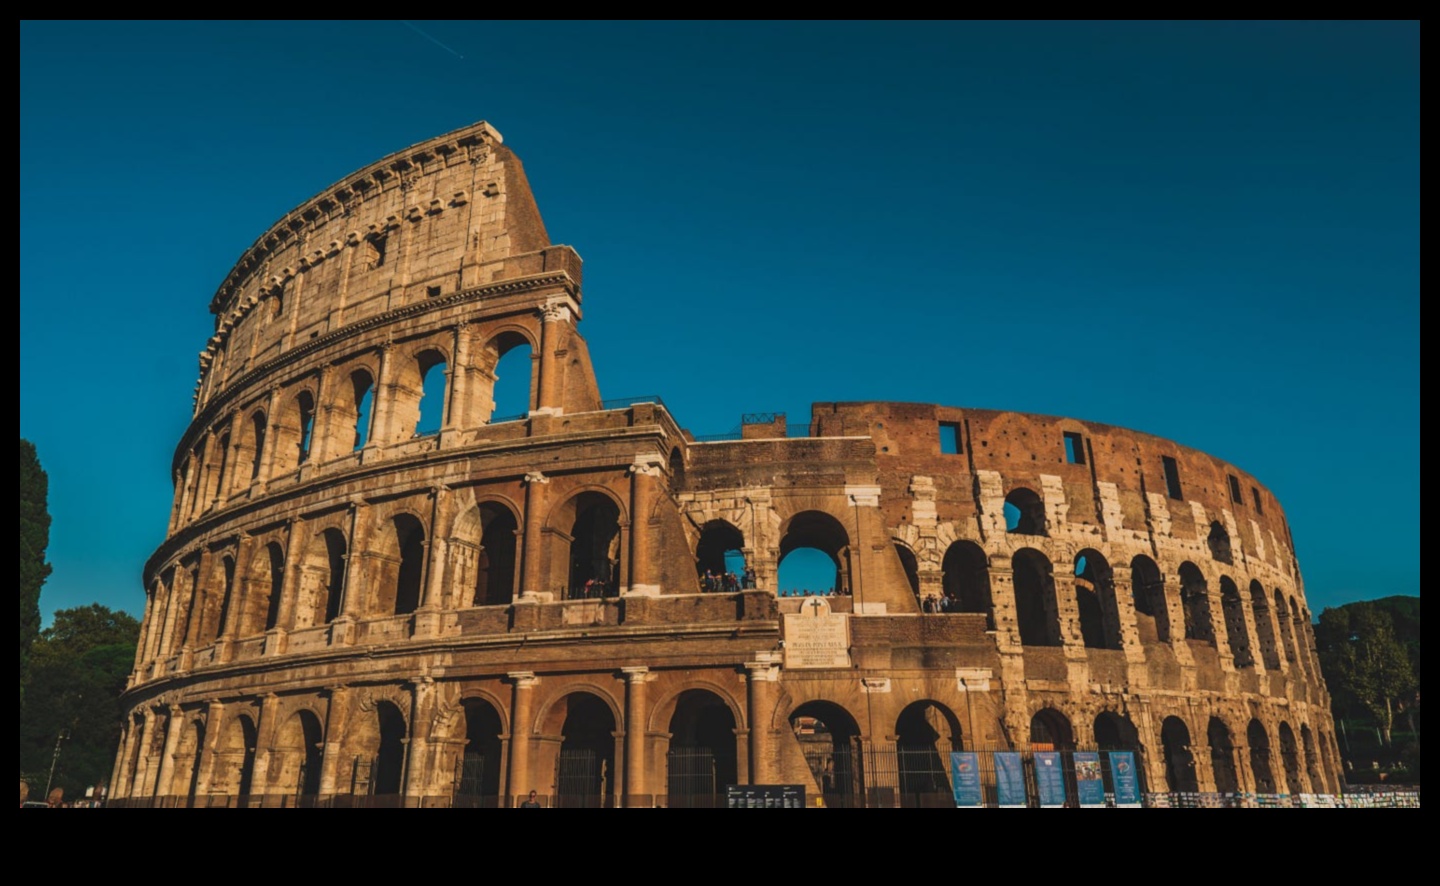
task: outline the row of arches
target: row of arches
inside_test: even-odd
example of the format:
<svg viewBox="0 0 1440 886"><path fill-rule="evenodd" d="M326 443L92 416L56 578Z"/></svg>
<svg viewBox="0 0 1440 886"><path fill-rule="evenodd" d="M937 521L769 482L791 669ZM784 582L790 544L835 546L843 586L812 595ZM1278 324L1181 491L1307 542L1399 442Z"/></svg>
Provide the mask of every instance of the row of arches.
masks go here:
<svg viewBox="0 0 1440 886"><path fill-rule="evenodd" d="M467 393L467 402L452 402L452 347L428 344L403 353L394 347L323 370L291 386L282 397L246 408L220 421L196 442L177 472L173 526L211 509L252 484L290 473L305 464L339 458L372 445L384 445L435 434L447 426L465 427L523 417L536 407L535 349L527 331L505 330L488 340L471 367L484 382Z"/></svg>
<svg viewBox="0 0 1440 886"><path fill-rule="evenodd" d="M293 631L330 624L346 613L358 619L411 614L425 602L438 609L507 605L518 595L523 536L516 507L507 501L485 500L466 509L453 522L450 534L437 545L422 514L403 509L381 517L363 531L362 549L352 550L351 531L342 517L330 518L325 528L303 529L302 537L286 539L280 533L229 548L208 556L193 557L163 572L152 589L141 651L147 660L202 646L225 637L246 638L278 628ZM596 596L618 595L621 572L621 505L610 493L582 490L550 508L544 526L554 527L552 547L564 547L567 588L591 588ZM428 572L438 570L438 581L431 589Z"/></svg>

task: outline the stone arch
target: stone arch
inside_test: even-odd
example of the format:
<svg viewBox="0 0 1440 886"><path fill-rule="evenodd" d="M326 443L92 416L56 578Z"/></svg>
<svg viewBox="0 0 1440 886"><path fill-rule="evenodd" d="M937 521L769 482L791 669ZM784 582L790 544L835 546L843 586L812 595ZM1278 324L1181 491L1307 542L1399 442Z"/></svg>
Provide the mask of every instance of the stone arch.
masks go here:
<svg viewBox="0 0 1440 886"><path fill-rule="evenodd" d="M294 608L292 629L302 629L330 623L340 615L345 583L348 548L344 533L339 528L329 527L314 534L304 549L300 560L296 604Z"/></svg>
<svg viewBox="0 0 1440 886"><path fill-rule="evenodd" d="M1290 621L1291 631L1295 639L1297 673L1306 673L1312 680L1316 677L1314 665L1309 656L1309 649L1308 620L1302 613L1302 609L1294 596L1288 598L1291 617Z"/></svg>
<svg viewBox="0 0 1440 886"><path fill-rule="evenodd" d="M215 772L212 776L211 792L242 798L242 803L251 794L257 745L257 731L255 722L248 713L240 712L228 719L223 730L223 735L216 752Z"/></svg>
<svg viewBox="0 0 1440 886"><path fill-rule="evenodd" d="M505 501L487 498L467 508L455 522L450 541L452 572L449 584L455 597L454 606L508 605L514 600L518 576L517 542L520 530L518 512Z"/></svg>
<svg viewBox="0 0 1440 886"><path fill-rule="evenodd" d="M715 519L706 522L701 528L700 535L696 548L696 564L697 576L701 582L701 589L705 591L704 576L708 572L717 577L728 571L742 571L730 569L733 564L726 561L733 561L738 553L743 562L745 542L743 532L728 521L721 519Z"/></svg>
<svg viewBox="0 0 1440 886"><path fill-rule="evenodd" d="M1233 743L1230 730L1220 718L1211 716L1207 730L1207 740L1210 750L1211 769L1216 790L1223 793L1236 793L1241 790L1235 760Z"/></svg>
<svg viewBox="0 0 1440 886"><path fill-rule="evenodd" d="M1042 536L1048 535L1043 498L1032 489L1022 486L1017 486L1006 495L1004 505L1006 533Z"/></svg>
<svg viewBox="0 0 1440 886"><path fill-rule="evenodd" d="M685 459L680 447L674 447L671 451L668 460L670 487L672 494L684 491L686 483Z"/></svg>
<svg viewBox="0 0 1440 886"><path fill-rule="evenodd" d="M588 487L573 494L550 511L548 529L562 540L566 580L564 595L573 598L585 597L588 586L590 596L595 596L597 586L602 596L618 596L622 571L622 524L628 520L625 508L610 490L596 487Z"/></svg>
<svg viewBox="0 0 1440 886"><path fill-rule="evenodd" d="M234 557L227 554L220 558L217 567L218 576L222 589L219 607L213 622L204 622L202 626L203 636L209 640L218 640L223 636L234 605L235 593L236 562Z"/></svg>
<svg viewBox="0 0 1440 886"><path fill-rule="evenodd" d="M553 762L556 806L578 808L613 806L617 794L615 734L621 719L618 709L607 693L600 693L589 688L573 688L548 706L541 719L543 735L552 737L546 740ZM537 773L546 772L542 761Z"/></svg>
<svg viewBox="0 0 1440 886"><path fill-rule="evenodd" d="M1169 716L1162 721L1161 736L1162 752L1168 790L1172 792L1194 792L1199 791L1194 759L1191 747L1190 731L1184 720L1177 716Z"/></svg>
<svg viewBox="0 0 1440 886"><path fill-rule="evenodd" d="M1166 598L1165 583L1163 575L1154 560L1144 555L1137 555L1131 560L1132 582L1132 598L1137 618L1137 631L1142 643L1156 642L1167 643L1171 640L1170 622Z"/></svg>
<svg viewBox="0 0 1440 886"><path fill-rule="evenodd" d="M1145 752L1138 730L1128 716L1114 711L1103 711L1096 716L1092 726L1092 733L1097 750L1101 751L1100 758L1104 790L1112 795L1116 793L1113 765L1109 751L1130 751L1139 759ZM1137 764L1134 769L1141 792L1145 790L1145 768Z"/></svg>
<svg viewBox="0 0 1440 886"><path fill-rule="evenodd" d="M214 446L214 453L211 461L217 465L206 485L205 502L204 508L208 510L211 505L216 503L228 493L225 483L229 466L229 459L232 439L230 431L226 429L219 433Z"/></svg>
<svg viewBox="0 0 1440 886"><path fill-rule="evenodd" d="M864 805L866 789L861 734L856 718L842 705L826 700L812 700L795 707L787 718L827 807L860 807Z"/></svg>
<svg viewBox="0 0 1440 886"><path fill-rule="evenodd" d="M273 427L275 453L272 459L272 473L277 476L293 471L308 460L310 451L316 414L316 401L311 389L307 385L294 392L277 412L279 416Z"/></svg>
<svg viewBox="0 0 1440 886"><path fill-rule="evenodd" d="M392 399L388 422L391 426L389 438L391 442L401 442L438 432L445 419L445 401L449 387L447 382L439 391L436 377L442 383L448 380L449 357L447 352L437 345L427 344L416 348L408 355L397 358L390 394ZM441 374L431 379L432 372Z"/></svg>
<svg viewBox="0 0 1440 886"><path fill-rule="evenodd" d="M723 805L722 786L738 783L737 714L729 699L709 689L687 688L676 695L667 729L670 736L666 759L668 806L673 807L717 807Z"/></svg>
<svg viewBox="0 0 1440 886"><path fill-rule="evenodd" d="M352 792L359 794L398 797L402 789L409 735L409 724L401 706L389 699L380 699L362 706L358 717L354 719L355 734L351 742L355 749L354 766L352 773Z"/></svg>
<svg viewBox="0 0 1440 886"><path fill-rule="evenodd" d="M488 697L470 696L461 699L460 708L462 713L464 744L461 754L454 804L460 807L497 808L501 802L503 746L502 737L506 731L502 708Z"/></svg>
<svg viewBox="0 0 1440 886"><path fill-rule="evenodd" d="M1236 668L1253 668L1255 662L1245 617L1245 607L1238 588L1235 583L1227 574L1220 578L1221 604L1227 639Z"/></svg>
<svg viewBox="0 0 1440 886"><path fill-rule="evenodd" d="M915 553L909 546L897 540L893 545L909 587L916 598L920 599L920 587L918 571L918 563ZM935 603L937 612L941 610L939 606L940 601L936 599Z"/></svg>
<svg viewBox="0 0 1440 886"><path fill-rule="evenodd" d="M1303 787L1299 750L1294 732L1287 722L1282 721L1279 725L1277 730L1281 761L1289 793L1300 793Z"/></svg>
<svg viewBox="0 0 1440 886"><path fill-rule="evenodd" d="M1106 558L1093 548L1087 548L1077 554L1074 561L1075 582L1082 638L1086 647L1116 650L1122 648L1119 611L1114 589L1113 572Z"/></svg>
<svg viewBox="0 0 1440 886"><path fill-rule="evenodd" d="M1029 726L1030 744L1032 750L1074 751L1076 745L1074 733L1070 719L1055 707L1045 706L1036 711L1031 718Z"/></svg>
<svg viewBox="0 0 1440 886"><path fill-rule="evenodd" d="M141 787L138 783L141 773L141 763L145 756L145 746L147 739L145 718L138 712L132 715L130 723L130 752L124 764L124 771L127 783L127 796L136 797L141 796Z"/></svg>
<svg viewBox="0 0 1440 886"><path fill-rule="evenodd" d="M172 637L170 653L174 654L190 643L192 636L191 632L196 626L196 621L201 617L205 603L203 586L200 579L200 562L198 556L192 556L180 564L179 568L184 578L184 594L180 599L180 621ZM180 593L180 585L175 590Z"/></svg>
<svg viewBox="0 0 1440 886"><path fill-rule="evenodd" d="M1246 739L1250 755L1250 767L1255 781L1254 788L1255 793L1273 794L1277 792L1277 787L1272 766L1270 743L1268 732L1258 718L1251 720L1247 728Z"/></svg>
<svg viewBox="0 0 1440 886"><path fill-rule="evenodd" d="M953 806L953 793L948 775L949 752L965 750L959 719L945 706L933 700L923 699L907 705L898 716L895 726L898 786L902 807L936 807Z"/></svg>
<svg viewBox="0 0 1440 886"><path fill-rule="evenodd" d="M268 424L267 416L263 409L256 409L250 415L245 425L240 449L237 459L248 468L248 479L252 483L260 478L262 472Z"/></svg>
<svg viewBox="0 0 1440 886"><path fill-rule="evenodd" d="M1320 792L1324 791L1326 783L1323 773L1313 734L1308 724L1300 724L1301 741L1304 755L1306 773L1312 792Z"/></svg>
<svg viewBox="0 0 1440 886"><path fill-rule="evenodd" d="M1303 669L1297 653L1295 634L1291 620L1290 609L1285 598L1280 589L1276 588L1273 593L1279 632L1283 643L1286 657L1295 672L1294 676L1298 677L1303 674Z"/></svg>
<svg viewBox="0 0 1440 886"><path fill-rule="evenodd" d="M277 626L281 601L283 596L284 564L284 549L278 541L271 541L254 554L247 575L247 584L244 596L239 635L243 637L258 635Z"/></svg>
<svg viewBox="0 0 1440 886"><path fill-rule="evenodd" d="M525 417L538 407L539 367L540 348L534 344L529 334L516 329L507 329L493 335L486 344L482 353L482 365L489 380L489 395L490 407L483 423L491 423L517 420ZM513 385L505 380L510 377L524 380Z"/></svg>
<svg viewBox="0 0 1440 886"><path fill-rule="evenodd" d="M1022 548L1012 556L1012 565L1018 629L1022 645L1037 646L1061 646L1061 639L1059 618L1051 561L1042 553L1032 548Z"/></svg>
<svg viewBox="0 0 1440 886"><path fill-rule="evenodd" d="M371 552L374 572L372 583L374 598L373 615L400 615L412 613L418 608L421 596L427 544L425 525L419 517L407 511L400 511L382 524Z"/></svg>
<svg viewBox="0 0 1440 886"><path fill-rule="evenodd" d="M337 386L329 406L327 437L327 454L332 457L356 451L364 447L371 439L376 391L375 375L369 366L364 364L352 367Z"/></svg>
<svg viewBox="0 0 1440 886"><path fill-rule="evenodd" d="M1228 565L1233 564L1233 558L1229 533L1221 522L1213 521L1210 525L1207 541L1207 545L1212 558L1217 561Z"/></svg>
<svg viewBox="0 0 1440 886"><path fill-rule="evenodd" d="M835 577L832 587L835 592L842 593L851 586L852 571L850 558L851 542L843 521L824 511L818 510L804 510L793 515L781 525L778 566L783 566L785 559L795 552L808 549L819 551L829 558L835 567ZM783 587L783 581L777 581L777 587Z"/></svg>
<svg viewBox="0 0 1440 886"><path fill-rule="evenodd" d="M1181 564L1178 571L1181 591L1181 598L1184 617L1186 639L1200 640L1214 644L1215 638L1210 610L1207 580L1199 568L1187 560Z"/></svg>
<svg viewBox="0 0 1440 886"><path fill-rule="evenodd" d="M1281 666L1274 622L1266 591L1258 580L1252 580L1249 587L1253 617L1256 627L1262 660L1267 670L1278 671Z"/></svg>
<svg viewBox="0 0 1440 886"><path fill-rule="evenodd" d="M174 773L170 787L170 794L185 797L185 806L193 806L197 797L201 770L200 763L205 743L205 723L203 717L197 716L189 716L182 727L177 746L173 754L174 764Z"/></svg>
<svg viewBox="0 0 1440 886"><path fill-rule="evenodd" d="M988 557L979 545L969 540L957 540L947 548L942 561L942 588L945 595L950 601L950 612L983 613L986 617L987 630L994 630L994 606L991 592Z"/></svg>
<svg viewBox="0 0 1440 886"><path fill-rule="evenodd" d="M306 799L319 795L320 787L324 733L321 717L306 707L293 712L277 731L270 764L272 771L278 771L278 776L271 781L272 793L282 793L297 798L297 804L305 805Z"/></svg>

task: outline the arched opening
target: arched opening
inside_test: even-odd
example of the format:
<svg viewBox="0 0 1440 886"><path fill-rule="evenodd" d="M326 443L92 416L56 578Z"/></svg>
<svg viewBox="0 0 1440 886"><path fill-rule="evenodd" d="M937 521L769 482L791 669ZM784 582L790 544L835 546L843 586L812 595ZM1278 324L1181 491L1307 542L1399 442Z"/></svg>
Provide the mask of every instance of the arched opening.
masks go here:
<svg viewBox="0 0 1440 886"><path fill-rule="evenodd" d="M671 738L666 760L668 805L673 808L717 808L724 805L724 786L737 783L736 723L731 708L718 696L706 690L685 690L680 696L669 724Z"/></svg>
<svg viewBox="0 0 1440 886"><path fill-rule="evenodd" d="M347 410L345 418L350 418L353 410L353 435L351 451L358 451L368 443L370 437L374 402L374 382L369 372L365 370L357 370L351 374L351 410Z"/></svg>
<svg viewBox="0 0 1440 886"><path fill-rule="evenodd" d="M1166 777L1168 790L1172 792L1198 792L1198 786L1188 727L1180 718L1172 716L1166 718L1162 724L1161 736Z"/></svg>
<svg viewBox="0 0 1440 886"><path fill-rule="evenodd" d="M839 705L825 701L812 701L798 707L789 717L789 722L827 807L857 808L865 806L865 788L862 763L860 732L855 718Z"/></svg>
<svg viewBox="0 0 1440 886"><path fill-rule="evenodd" d="M204 745L205 727L201 720L190 720L184 727L174 755L175 765L175 773L171 788L171 793L179 793L182 789L186 807L193 806L197 795L200 771L200 761Z"/></svg>
<svg viewBox="0 0 1440 886"><path fill-rule="evenodd" d="M1290 629L1294 637L1295 649L1295 658L1297 674L1301 672L1308 672L1310 677L1315 677L1313 662L1309 658L1308 653L1309 649L1308 618L1303 615L1296 599L1292 597L1289 601L1290 613Z"/></svg>
<svg viewBox="0 0 1440 886"><path fill-rule="evenodd" d="M499 806L501 783L502 746L501 737L504 731L500 716L492 705L480 699L471 698L462 701L462 707L466 740L461 760L460 777L454 802L454 806L469 808L495 808Z"/></svg>
<svg viewBox="0 0 1440 886"><path fill-rule="evenodd" d="M185 605L182 619L172 639L172 653L178 652L189 643L193 622L201 616L204 604L204 594L200 581L198 560L193 560L185 569Z"/></svg>
<svg viewBox="0 0 1440 886"><path fill-rule="evenodd" d="M1039 646L1060 646L1061 642L1059 619L1051 564L1047 557L1033 549L1026 548L1016 552L1012 559L1013 580L1016 600L1017 620L1022 645Z"/></svg>
<svg viewBox="0 0 1440 886"><path fill-rule="evenodd" d="M560 701L564 711L561 746L556 761L555 785L557 806L563 808L593 808L613 806L615 790L615 719L610 707L600 698L588 692L575 692Z"/></svg>
<svg viewBox="0 0 1440 886"><path fill-rule="evenodd" d="M1046 785L1051 783L1055 766L1060 767L1060 778L1064 788L1064 806L1074 806L1078 801L1078 789L1074 769L1073 752L1076 747L1072 725L1067 717L1056 709L1047 707L1042 709L1032 716L1030 727L1031 756L1027 763L1029 778L1039 791L1042 806L1054 801L1046 799ZM1062 752L1057 756L1052 756L1045 752Z"/></svg>
<svg viewBox="0 0 1440 886"><path fill-rule="evenodd" d="M216 446L216 457L218 461L218 466L209 485L210 487L207 497L207 508L225 495L229 491L224 488L231 444L231 437L229 433L225 433L220 438Z"/></svg>
<svg viewBox="0 0 1440 886"><path fill-rule="evenodd" d="M618 595L621 572L621 555L620 510L616 503L606 495L594 492L584 492L574 499L575 518L570 530L570 568L568 586L569 597L573 599Z"/></svg>
<svg viewBox="0 0 1440 886"><path fill-rule="evenodd" d="M1252 719L1247 729L1246 738L1250 755L1250 765L1255 781L1255 793L1272 794L1276 792L1276 784L1272 768L1269 737L1263 725L1258 719Z"/></svg>
<svg viewBox="0 0 1440 886"><path fill-rule="evenodd" d="M703 593L725 590L724 577L732 573L738 577L745 571L744 538L740 530L724 520L712 520L703 525L696 549L696 565L699 588Z"/></svg>
<svg viewBox="0 0 1440 886"><path fill-rule="evenodd" d="M913 594L918 598L920 592L918 570L918 563L915 555L907 545L896 542L894 547L909 586ZM943 611L943 604L937 599L935 611Z"/></svg>
<svg viewBox="0 0 1440 886"><path fill-rule="evenodd" d="M1214 644L1214 634L1210 613L1207 582L1200 570L1193 564L1187 561L1181 564L1179 571L1182 605L1185 622L1185 639L1199 640Z"/></svg>
<svg viewBox="0 0 1440 886"><path fill-rule="evenodd" d="M254 636L276 627L283 590L284 566L283 550L278 542L271 542L254 557L249 573L240 632L240 636Z"/></svg>
<svg viewBox="0 0 1440 886"><path fill-rule="evenodd" d="M250 478L252 482L260 477L263 461L263 455L267 424L266 416L263 412L258 411L251 415L249 434L246 448L250 457Z"/></svg>
<svg viewBox="0 0 1440 886"><path fill-rule="evenodd" d="M1319 792L1325 790L1325 782L1322 773L1313 733L1308 725L1302 724L1301 729L1301 740L1305 758L1305 766L1311 791Z"/></svg>
<svg viewBox="0 0 1440 886"><path fill-rule="evenodd" d="M271 763L272 771L278 766L279 776L273 780L274 793L283 791L294 799L295 805L311 805L320 788L323 730L319 718L310 710L300 710L290 717L278 733Z"/></svg>
<svg viewBox="0 0 1440 886"><path fill-rule="evenodd" d="M527 339L516 333L506 333L496 338L490 345L494 369L493 404L487 423L511 421L525 418L536 407L533 351Z"/></svg>
<svg viewBox="0 0 1440 886"><path fill-rule="evenodd" d="M514 514L508 508L494 502L486 502L479 507L478 516L481 527L480 547L477 553L476 576L472 605L507 605L513 601L516 575L516 546L518 523Z"/></svg>
<svg viewBox="0 0 1440 886"><path fill-rule="evenodd" d="M1073 729L1069 719L1059 711L1053 708L1046 707L1036 712L1032 717L1030 725L1030 741L1032 750L1047 751L1070 751L1075 749L1075 743Z"/></svg>
<svg viewBox="0 0 1440 886"><path fill-rule="evenodd" d="M952 543L946 551L942 563L942 588L949 605L949 612L979 613L986 615L986 628L994 630L993 598L991 594L988 559L981 547L973 542L964 540Z"/></svg>
<svg viewBox="0 0 1440 886"><path fill-rule="evenodd" d="M1043 536L1047 534L1045 512L1043 500L1037 493L1027 487L1017 487L1006 496L1004 507L1007 533L1011 533Z"/></svg>
<svg viewBox="0 0 1440 886"><path fill-rule="evenodd" d="M313 396L307 391L302 391L296 399L298 438L296 442L297 450L296 464L303 464L308 460L311 450L314 429L315 413L315 404Z"/></svg>
<svg viewBox="0 0 1440 886"><path fill-rule="evenodd" d="M1128 717L1107 710L1097 716L1093 724L1093 734L1097 749L1102 752L1100 756L1104 789L1107 794L1114 795L1116 791L1114 779L1114 768L1109 751L1129 751L1139 758L1143 753L1138 731ZM1137 765L1134 770L1141 792L1145 790L1144 767Z"/></svg>
<svg viewBox="0 0 1440 886"><path fill-rule="evenodd" d="M133 798L141 796L142 788L138 781L141 775L140 764L145 755L145 745L148 738L145 727L145 719L139 714L132 716L130 727L131 747L124 769L127 783L127 796Z"/></svg>
<svg viewBox="0 0 1440 886"><path fill-rule="evenodd" d="M1114 589L1113 574L1108 562L1098 551L1087 549L1076 555L1074 571L1081 630L1084 646L1092 648L1121 649L1121 638L1119 616Z"/></svg>
<svg viewBox="0 0 1440 886"><path fill-rule="evenodd" d="M1299 750L1294 733L1289 724L1281 721L1278 731L1281 759L1287 782L1288 792L1293 794L1302 792L1303 788L1300 765Z"/></svg>
<svg viewBox="0 0 1440 886"><path fill-rule="evenodd" d="M778 572L781 595L786 591L817 594L844 593L851 589L850 544L847 531L839 520L824 512L811 510L797 513L783 526Z"/></svg>
<svg viewBox="0 0 1440 886"><path fill-rule="evenodd" d="M379 701L375 706L379 740L372 769L372 793L376 795L398 795L402 790L407 732L405 718L397 706L387 701Z"/></svg>
<svg viewBox="0 0 1440 886"><path fill-rule="evenodd" d="M1221 603L1228 641L1235 666L1239 668L1254 668L1254 659L1245 617L1244 605L1236 584L1227 576L1222 576L1220 580Z"/></svg>
<svg viewBox="0 0 1440 886"><path fill-rule="evenodd" d="M678 447L671 450L668 462L670 483L671 494L683 491L686 485L684 456Z"/></svg>
<svg viewBox="0 0 1440 886"><path fill-rule="evenodd" d="M1167 643L1171 640L1169 617L1165 597L1165 584L1162 574L1154 560L1144 555L1138 555L1131 560L1132 580L1132 598L1137 618L1137 632L1142 643L1160 642Z"/></svg>
<svg viewBox="0 0 1440 886"><path fill-rule="evenodd" d="M1209 722L1207 732L1207 739L1210 749L1210 760L1216 790L1223 793L1235 793L1240 791L1239 781L1235 763L1233 744L1230 731L1226 725L1217 717L1212 717Z"/></svg>
<svg viewBox="0 0 1440 886"><path fill-rule="evenodd" d="M218 641L223 636L233 600L236 568L235 560L228 555L223 557L220 562L221 579L223 583L223 594L217 618L204 635Z"/></svg>
<svg viewBox="0 0 1440 886"><path fill-rule="evenodd" d="M1276 588L1274 592L1275 611L1278 621L1278 625L1285 651L1286 657L1291 664L1297 678L1302 676L1301 667L1298 657L1296 646L1295 635L1292 624L1290 609L1280 589Z"/></svg>
<svg viewBox="0 0 1440 886"><path fill-rule="evenodd" d="M1258 580L1253 580L1249 588L1253 615L1257 630L1262 659L1266 668L1272 671L1278 671L1280 667L1280 660L1271 609L1266 592Z"/></svg>
<svg viewBox="0 0 1440 886"><path fill-rule="evenodd" d="M257 735L255 723L247 714L240 714L229 720L225 730L225 737L222 747L217 750L216 770L212 778L212 792L240 797L240 805L244 805L251 792L253 780Z"/></svg>
<svg viewBox="0 0 1440 886"><path fill-rule="evenodd" d="M300 566L299 585L294 615L294 629L301 629L329 623L338 617L343 596L347 548L344 534L336 528L328 528L315 535L306 547Z"/></svg>
<svg viewBox="0 0 1440 886"><path fill-rule="evenodd" d="M420 588L425 569L425 527L414 514L398 514L385 524L377 541L373 563L375 571L375 615L406 615L420 608Z"/></svg>
<svg viewBox="0 0 1440 886"><path fill-rule="evenodd" d="M1230 537L1224 526L1218 520L1211 523L1207 542L1212 558L1219 562L1232 565L1232 557Z"/></svg>
<svg viewBox="0 0 1440 886"><path fill-rule="evenodd" d="M417 361L421 387L413 436L425 436L437 434L443 425L448 377L447 365L443 356L435 351L425 351L417 357Z"/></svg>
<svg viewBox="0 0 1440 886"><path fill-rule="evenodd" d="M902 711L896 722L896 743L898 784L901 807L949 807L954 805L954 797L948 773L949 753L964 750L960 725L953 713L938 703L926 700L912 703Z"/></svg>

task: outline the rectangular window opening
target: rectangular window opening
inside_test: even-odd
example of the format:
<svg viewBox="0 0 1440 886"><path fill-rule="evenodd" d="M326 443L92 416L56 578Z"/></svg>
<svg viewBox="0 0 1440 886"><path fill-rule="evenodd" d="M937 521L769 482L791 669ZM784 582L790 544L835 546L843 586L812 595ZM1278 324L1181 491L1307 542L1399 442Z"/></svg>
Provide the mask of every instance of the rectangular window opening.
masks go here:
<svg viewBox="0 0 1440 886"><path fill-rule="evenodd" d="M1081 433L1065 432L1064 437L1065 453L1067 463L1081 465L1086 464L1084 442Z"/></svg>
<svg viewBox="0 0 1440 886"><path fill-rule="evenodd" d="M1252 487L1252 498L1254 503L1254 507L1257 513L1263 515L1263 508L1261 496L1257 487Z"/></svg>
<svg viewBox="0 0 1440 886"><path fill-rule="evenodd" d="M1175 500L1183 500L1177 462L1172 456L1162 456L1163 465L1168 497Z"/></svg>
<svg viewBox="0 0 1440 886"><path fill-rule="evenodd" d="M942 454L961 454L962 451L958 424L942 422L939 426L940 450Z"/></svg>
<svg viewBox="0 0 1440 886"><path fill-rule="evenodd" d="M1239 504L1243 505L1244 501L1240 483L1237 477L1233 475L1227 475L1229 484L1230 495L1233 503Z"/></svg>

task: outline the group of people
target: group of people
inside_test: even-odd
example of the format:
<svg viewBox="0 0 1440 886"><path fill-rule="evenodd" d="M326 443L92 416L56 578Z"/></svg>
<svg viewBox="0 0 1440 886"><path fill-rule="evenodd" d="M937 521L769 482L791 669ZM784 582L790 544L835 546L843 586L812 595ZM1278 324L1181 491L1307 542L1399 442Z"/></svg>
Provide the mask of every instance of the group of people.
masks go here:
<svg viewBox="0 0 1440 886"><path fill-rule="evenodd" d="M614 596L608 592L607 583L599 579L592 578L577 586L572 590L570 599L597 599L607 596Z"/></svg>
<svg viewBox="0 0 1440 886"><path fill-rule="evenodd" d="M923 613L948 613L961 611L959 601L955 599L953 595L947 593L942 595L933 595L925 596L921 602Z"/></svg>
<svg viewBox="0 0 1440 886"><path fill-rule="evenodd" d="M738 576L733 571L717 573L708 568L699 579L700 592L705 593L732 593L742 590L751 590L756 588L756 574L752 568L747 565Z"/></svg>
<svg viewBox="0 0 1440 886"><path fill-rule="evenodd" d="M849 588L843 587L838 591L832 587L822 591L813 591L809 589L797 589L793 588L788 590L781 589L778 596L785 597L839 596L850 596Z"/></svg>

